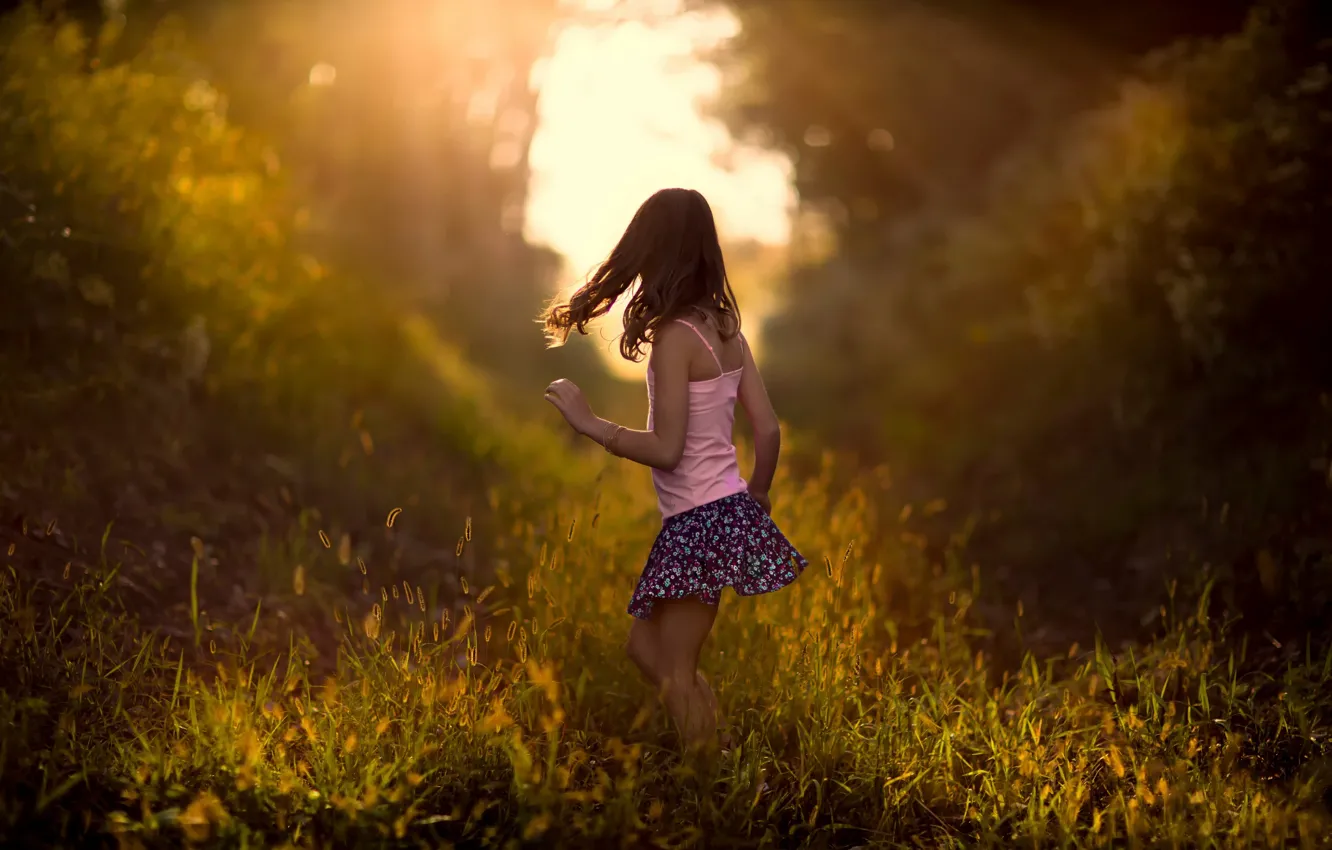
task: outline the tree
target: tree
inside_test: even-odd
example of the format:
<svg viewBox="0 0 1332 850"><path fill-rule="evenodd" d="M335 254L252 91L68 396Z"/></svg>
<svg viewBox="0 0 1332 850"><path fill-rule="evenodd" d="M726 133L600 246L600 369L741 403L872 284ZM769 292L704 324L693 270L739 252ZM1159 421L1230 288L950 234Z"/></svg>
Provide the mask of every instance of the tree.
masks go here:
<svg viewBox="0 0 1332 850"><path fill-rule="evenodd" d="M1195 517L1202 498L1231 503L1230 530L1237 538L1264 533L1270 517L1296 514L1308 496L1310 458L1325 456L1318 437L1319 395L1329 387L1327 258L1317 248L1329 219L1326 53L1326 22L1309 3L1258 16L1242 31L1213 41L1183 42L1123 72L1115 94L1088 112L1073 95L1052 107L1048 124L1000 145L977 130L930 151L930 175L965 186L967 197L932 205L883 176L885 167L837 146L838 137L853 140L892 111L949 127L948 109L909 111L870 50L888 26L856 3L801 6L814 21L791 27L804 41L780 34L777 7L736 4L750 33L732 48L752 76L726 105L737 127L775 128L773 140L796 151L802 198L840 208L863 190L917 210L890 224L845 216L836 221L839 248L827 262L795 270L769 374L777 403L801 423L874 459L890 459L908 499L946 494L958 510L1005 514L975 539L995 559L1034 567L1081 558L1117 567L1147 527ZM943 79L965 79L951 62L934 62L919 48L910 62ZM810 146L798 134L821 121L832 143ZM993 144L988 166L976 165L965 153ZM968 109L976 98L956 96L954 109ZM803 65L796 52L828 57ZM891 54L905 63L910 44Z"/></svg>
<svg viewBox="0 0 1332 850"><path fill-rule="evenodd" d="M549 45L551 31L563 14L557 0L500 0L484 4L398 0L386 3L241 0L235 3L129 0L99 12L80 6L80 17L101 16L118 34L114 49L103 50L98 61L114 63L135 55L161 25L180 26L191 47L178 70L204 78L221 95L220 110L230 121L271 142L271 166L282 169L305 204L305 246L357 276L376 281L399 300L427 312L478 361L520 378L550 357L589 378L598 369L595 358L574 349L541 358L542 339L531 320L552 288L559 260L546 249L528 245L522 236L528 179L528 151L536 126L537 91L530 83L531 69Z"/></svg>

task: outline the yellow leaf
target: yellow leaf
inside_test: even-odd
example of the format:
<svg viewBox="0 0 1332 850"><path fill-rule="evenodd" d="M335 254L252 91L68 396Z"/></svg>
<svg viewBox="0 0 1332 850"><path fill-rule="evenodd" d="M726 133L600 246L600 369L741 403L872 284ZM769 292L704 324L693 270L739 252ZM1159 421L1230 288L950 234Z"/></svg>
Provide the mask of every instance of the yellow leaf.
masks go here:
<svg viewBox="0 0 1332 850"><path fill-rule="evenodd" d="M550 815L546 812L542 812L530 820L524 829L523 838L526 841L530 841L540 837L549 829L551 821Z"/></svg>
<svg viewBox="0 0 1332 850"><path fill-rule="evenodd" d="M542 688L550 702L557 702L559 695L559 686L554 674L553 666L544 663L539 665L533 660L527 662L527 669L529 676L534 684Z"/></svg>
<svg viewBox="0 0 1332 850"><path fill-rule="evenodd" d="M79 280L78 287L82 296L88 303L100 306L108 307L113 305L115 300L114 291L108 283L101 277L97 275L88 275Z"/></svg>
<svg viewBox="0 0 1332 850"><path fill-rule="evenodd" d="M225 825L229 820L229 815L219 799L212 792L204 791L191 802L179 819L188 839L195 842L205 841L211 834L212 827Z"/></svg>
<svg viewBox="0 0 1332 850"><path fill-rule="evenodd" d="M239 743L244 763L250 765L255 764L259 759L261 751L260 739L253 729L246 729L242 735Z"/></svg>
<svg viewBox="0 0 1332 850"><path fill-rule="evenodd" d="M53 282L63 286L69 282L69 267L68 262L64 255L54 251L49 253L40 254L35 258L32 273L36 278Z"/></svg>
<svg viewBox="0 0 1332 850"><path fill-rule="evenodd" d="M303 268L312 280L322 280L326 275L326 270L315 258L308 255L302 255L301 260Z"/></svg>
<svg viewBox="0 0 1332 850"><path fill-rule="evenodd" d="M513 719L509 714L500 700L496 700L492 703L491 711L484 720L482 726L483 731L492 732L499 732L513 724Z"/></svg>

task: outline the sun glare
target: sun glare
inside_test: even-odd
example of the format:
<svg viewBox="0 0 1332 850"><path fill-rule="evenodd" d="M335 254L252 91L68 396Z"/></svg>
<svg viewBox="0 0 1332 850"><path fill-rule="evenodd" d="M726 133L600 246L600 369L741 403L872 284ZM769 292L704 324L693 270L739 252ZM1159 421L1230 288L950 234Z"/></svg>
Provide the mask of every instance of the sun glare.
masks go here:
<svg viewBox="0 0 1332 850"><path fill-rule="evenodd" d="M572 24L559 33L552 54L533 72L540 87L539 124L530 153L532 181L526 223L528 238L559 251L567 259L561 289L571 291L610 250L640 203L654 191L667 186L687 186L703 192L713 206L724 241L752 240L777 245L787 242L794 199L787 157L738 144L719 122L703 117L702 104L720 90L719 70L699 57L700 50L734 34L738 25L729 14L678 14L678 1L651 3L653 16L610 24ZM627 363L617 355L613 341L621 317L617 311L605 319L594 338L615 372L625 377L642 376L644 364ZM606 0L580 0L589 9L607 8ZM749 327L756 327L759 316L745 315Z"/></svg>

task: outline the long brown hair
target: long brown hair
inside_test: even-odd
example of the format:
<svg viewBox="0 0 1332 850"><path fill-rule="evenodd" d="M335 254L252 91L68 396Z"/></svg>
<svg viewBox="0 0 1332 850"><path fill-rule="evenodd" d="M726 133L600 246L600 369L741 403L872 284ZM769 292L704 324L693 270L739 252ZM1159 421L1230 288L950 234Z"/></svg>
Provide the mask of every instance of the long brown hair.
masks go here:
<svg viewBox="0 0 1332 850"><path fill-rule="evenodd" d="M623 357L638 362L662 324L696 309L715 314L722 338L729 339L739 332L740 317L726 271L712 211L702 194L692 189L670 188L657 191L640 206L611 254L566 303L554 302L540 319L552 347L565 343L572 329L586 336L589 322L607 313L613 305L636 281L640 283L624 310L624 330L618 346Z"/></svg>

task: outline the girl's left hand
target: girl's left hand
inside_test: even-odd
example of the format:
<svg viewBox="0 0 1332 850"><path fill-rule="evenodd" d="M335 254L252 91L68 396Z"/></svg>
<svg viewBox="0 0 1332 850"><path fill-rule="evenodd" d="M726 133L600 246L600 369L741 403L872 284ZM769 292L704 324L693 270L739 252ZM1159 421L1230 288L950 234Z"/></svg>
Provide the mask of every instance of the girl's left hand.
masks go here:
<svg viewBox="0 0 1332 850"><path fill-rule="evenodd" d="M581 434L587 435L596 417L581 390L573 383L566 379L557 379L546 388L544 398L555 406L574 430Z"/></svg>

